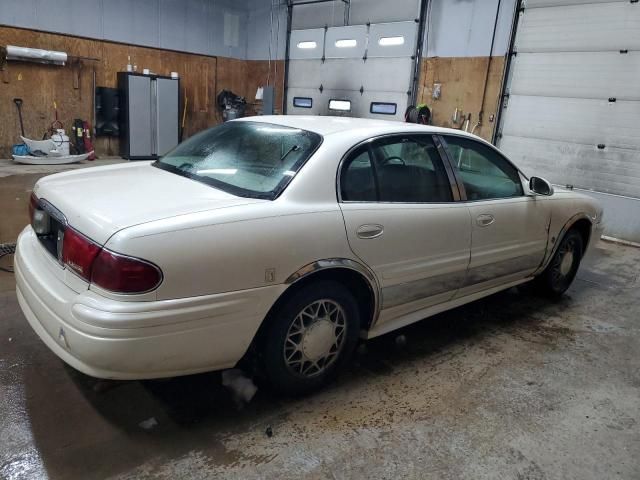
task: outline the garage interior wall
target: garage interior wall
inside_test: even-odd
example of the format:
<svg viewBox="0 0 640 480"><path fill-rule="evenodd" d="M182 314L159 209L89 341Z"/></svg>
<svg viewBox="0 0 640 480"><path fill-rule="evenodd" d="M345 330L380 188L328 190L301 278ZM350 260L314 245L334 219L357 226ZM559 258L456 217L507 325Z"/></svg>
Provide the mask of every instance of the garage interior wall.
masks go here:
<svg viewBox="0 0 640 480"><path fill-rule="evenodd" d="M217 93L225 88L247 98L249 115L261 107L254 101L257 87L268 83L276 86L276 106L281 105L284 68L284 47L286 36L286 7L278 6L278 1L274 0L274 11L280 11L280 32L273 31L273 43L269 62L269 42L265 41L271 26L271 0L147 0L143 2L127 0L91 0L87 1L61 0L28 0L19 2L4 2L0 11L0 45L13 45L62 51L70 55L97 58L98 62L84 61L80 64L69 63L64 67L22 62L10 62L0 74L2 97L0 104L0 118L6 119L0 126L0 158L9 158L11 145L17 142L20 127L13 98L22 98L24 123L27 136L39 139L54 119L53 101L57 104L59 118L69 130L74 117L92 121L92 75L95 67L97 86L116 87L116 72L125 70L129 56L138 69L148 68L155 73L169 75L173 70L179 73L181 81L181 101L188 96L184 138L222 120L215 103ZM118 138L94 138L96 153L100 156L118 155ZM278 15L273 16L274 29L278 26Z"/></svg>
<svg viewBox="0 0 640 480"><path fill-rule="evenodd" d="M428 23L425 28L423 55L418 92L418 103L425 103L432 109L433 125L462 129L465 118L471 115L468 130L472 130L478 123L480 110L484 110L483 120L474 132L487 140L491 139L495 126L495 116L497 111L515 4L515 0L431 0L428 12ZM490 55L494 24L496 28L492 57ZM440 98L433 98L434 90L440 88ZM458 108L457 122L453 116ZM487 83L483 101L485 78ZM499 17L496 24L496 12Z"/></svg>

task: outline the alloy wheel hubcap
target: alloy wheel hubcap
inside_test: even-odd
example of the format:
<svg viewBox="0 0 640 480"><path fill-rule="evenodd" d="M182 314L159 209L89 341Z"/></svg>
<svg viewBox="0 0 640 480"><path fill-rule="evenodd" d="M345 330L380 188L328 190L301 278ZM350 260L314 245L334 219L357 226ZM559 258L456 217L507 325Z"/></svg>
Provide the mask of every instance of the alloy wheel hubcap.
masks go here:
<svg viewBox="0 0 640 480"><path fill-rule="evenodd" d="M557 285L564 284L571 273L573 267L575 254L574 255L575 246L573 241L569 241L561 247L554 260L552 271L552 281Z"/></svg>
<svg viewBox="0 0 640 480"><path fill-rule="evenodd" d="M284 355L285 363L290 370L297 375L305 377L311 377L321 374L336 360L345 342L346 316L342 307L333 300L323 299L313 302L302 309L295 318L289 328L284 346Z"/></svg>
<svg viewBox="0 0 640 480"><path fill-rule="evenodd" d="M560 265L560 272L563 276L567 276L569 273L573 264L573 253L572 251L568 251L566 252L565 252L562 258Z"/></svg>

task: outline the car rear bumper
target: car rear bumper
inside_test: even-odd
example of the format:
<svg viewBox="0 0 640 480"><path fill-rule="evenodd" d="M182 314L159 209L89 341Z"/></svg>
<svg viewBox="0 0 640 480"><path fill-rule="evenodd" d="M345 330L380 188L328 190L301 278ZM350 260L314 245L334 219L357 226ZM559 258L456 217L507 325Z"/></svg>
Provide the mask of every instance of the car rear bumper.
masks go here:
<svg viewBox="0 0 640 480"><path fill-rule="evenodd" d="M52 272L50 262L31 229L27 227L19 236L15 258L16 293L20 305L30 325L47 346L59 357L77 370L94 377L116 379L143 379L175 376L233 367L244 354L269 309L284 290L284 284L228 293L181 299L156 301L118 301L105 298L89 290L75 292Z"/></svg>

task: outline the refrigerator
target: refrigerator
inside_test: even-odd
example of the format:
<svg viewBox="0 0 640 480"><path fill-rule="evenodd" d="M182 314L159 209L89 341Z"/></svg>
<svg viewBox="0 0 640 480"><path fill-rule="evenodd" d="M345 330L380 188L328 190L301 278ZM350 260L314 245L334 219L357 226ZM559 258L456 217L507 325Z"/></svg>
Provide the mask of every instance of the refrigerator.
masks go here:
<svg viewBox="0 0 640 480"><path fill-rule="evenodd" d="M129 160L141 160L156 159L167 153L178 144L179 132L179 79L155 75L148 75L132 72L118 72L118 85L120 104L120 156Z"/></svg>

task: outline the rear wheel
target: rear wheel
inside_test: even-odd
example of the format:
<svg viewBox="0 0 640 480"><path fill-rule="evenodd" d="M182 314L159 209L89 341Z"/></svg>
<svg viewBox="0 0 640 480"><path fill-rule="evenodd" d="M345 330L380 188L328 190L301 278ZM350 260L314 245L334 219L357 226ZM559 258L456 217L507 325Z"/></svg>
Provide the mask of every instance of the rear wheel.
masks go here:
<svg viewBox="0 0 640 480"><path fill-rule="evenodd" d="M323 281L305 286L290 297L271 315L262 343L262 353L264 357L264 369L269 385L279 392L292 395L303 394L319 389L334 377L339 370L349 359L357 343L360 326L360 317L356 301L348 290L337 282Z"/></svg>
<svg viewBox="0 0 640 480"><path fill-rule="evenodd" d="M546 269L536 278L536 283L540 292L552 297L560 297L568 289L575 277L583 254L583 241L579 232L575 230L570 230L561 241L559 246Z"/></svg>

